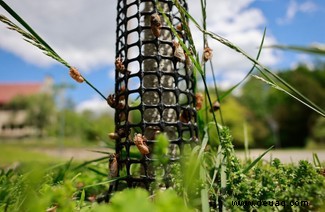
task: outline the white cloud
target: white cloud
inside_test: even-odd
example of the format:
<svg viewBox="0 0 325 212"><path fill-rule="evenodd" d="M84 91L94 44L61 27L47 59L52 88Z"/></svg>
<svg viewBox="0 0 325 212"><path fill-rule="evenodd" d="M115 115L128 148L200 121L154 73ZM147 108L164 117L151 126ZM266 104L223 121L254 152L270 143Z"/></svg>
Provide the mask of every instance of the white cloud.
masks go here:
<svg viewBox="0 0 325 212"><path fill-rule="evenodd" d="M76 109L77 112L90 111L94 112L95 114L108 113L112 115L114 114L114 110L108 105L106 101L96 96L95 96L90 99L84 101L78 104L78 105Z"/></svg>
<svg viewBox="0 0 325 212"><path fill-rule="evenodd" d="M227 39L243 50L252 57L255 58L257 54L259 46L263 36L263 31L266 24L266 20L261 10L249 7L253 0L211 1L208 1L207 15L208 23L207 29ZM214 51L213 64L217 76L223 80L218 83L224 87L229 87L240 81L250 69L252 67L252 63L242 55L212 39L209 39L209 45ZM262 50L262 53L259 60L263 65L268 66L275 65L280 59L279 55L272 49L267 48ZM277 43L276 38L267 32L264 42L265 47ZM202 37L201 33L196 30L194 26L190 27L195 32L193 36L194 40L201 41ZM199 14L199 11L194 12L197 21L202 19ZM196 10L200 10L200 6L197 2L194 6L190 4L190 6L197 8ZM198 43L199 49L203 49L202 43Z"/></svg>
<svg viewBox="0 0 325 212"><path fill-rule="evenodd" d="M49 0L45 1L39 0L22 0L18 1L6 1L19 15L29 23L36 32L47 41L60 56L71 64L84 71L90 71L99 67L110 64L114 61L115 53L115 27L116 7L112 5L112 1L100 0L93 1L83 0ZM21 57L25 60L36 65L41 66L52 65L54 61L41 54L38 49L24 42L19 36L15 36L14 33L4 29L4 25L0 22L0 47ZM0 13L10 17L1 7Z"/></svg>
<svg viewBox="0 0 325 212"><path fill-rule="evenodd" d="M299 12L302 13L309 13L313 12L317 10L317 5L312 1L308 0L300 4L295 0L291 0L286 11L285 17L281 18L277 20L278 24L287 24L291 22Z"/></svg>
<svg viewBox="0 0 325 212"><path fill-rule="evenodd" d="M98 0L94 1L82 0L49 0L45 1L41 0L29 0L7 1L9 5L30 24L58 53L72 65L77 67L84 72L114 63L115 53L116 1ZM251 55L252 57L256 56L266 22L265 17L260 9L249 7L254 0L207 0L207 25L208 30L221 35L234 43ZM221 75L223 79L232 81L226 82L222 84L234 84L236 79L227 76L232 74L238 76L243 76L252 66L251 62L246 59L241 55L213 40L209 39L209 44L214 50L214 55L213 62L217 75ZM54 61L41 54L39 50L26 43L18 36L13 32L4 29L4 25L0 22L0 47L19 56L29 62L41 66L48 66L53 65ZM260 60L266 65L272 65L277 63L279 58L272 49L264 49ZM189 1L188 4L190 13L199 21L202 20L201 16L200 1ZM193 32L194 39L198 41L198 49L203 49L200 43L203 35L191 25ZM275 44L276 40L274 36L267 34L265 41L265 45ZM0 7L0 13L5 13Z"/></svg>

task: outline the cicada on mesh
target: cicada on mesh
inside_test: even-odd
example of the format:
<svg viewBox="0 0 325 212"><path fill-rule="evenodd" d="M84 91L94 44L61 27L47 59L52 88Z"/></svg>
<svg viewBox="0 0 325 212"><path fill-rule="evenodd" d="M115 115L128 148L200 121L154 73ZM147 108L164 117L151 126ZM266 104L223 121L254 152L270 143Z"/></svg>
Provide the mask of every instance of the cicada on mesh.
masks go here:
<svg viewBox="0 0 325 212"><path fill-rule="evenodd" d="M117 157L118 159L118 154L114 153L113 153L109 155L109 172L110 172L109 174L111 178L114 178L118 176L118 164Z"/></svg>
<svg viewBox="0 0 325 212"><path fill-rule="evenodd" d="M150 18L151 26L151 30L154 36L158 38L160 36L161 32L161 28L162 24L161 25L161 20L160 16L156 13L155 13L153 14L152 14Z"/></svg>
<svg viewBox="0 0 325 212"><path fill-rule="evenodd" d="M133 139L133 141L137 147L140 153L144 155L146 155L150 153L149 148L146 143L147 141L146 137L144 136L140 133L136 133Z"/></svg>

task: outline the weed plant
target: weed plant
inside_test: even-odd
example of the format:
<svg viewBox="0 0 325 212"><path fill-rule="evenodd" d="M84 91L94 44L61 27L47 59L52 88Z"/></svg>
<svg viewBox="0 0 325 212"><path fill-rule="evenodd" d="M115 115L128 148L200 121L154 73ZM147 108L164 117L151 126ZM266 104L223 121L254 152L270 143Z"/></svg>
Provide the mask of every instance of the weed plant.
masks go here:
<svg viewBox="0 0 325 212"><path fill-rule="evenodd" d="M107 179L107 166L108 158L105 152L103 157L76 166L69 162L52 167L32 167L27 172L19 169L0 170L0 210L5 211L132 211L268 211L316 211L324 208L325 188L324 168L315 154L315 160L313 165L306 161L300 161L298 165L288 164L283 164L277 158L268 163L261 160L264 155L271 151L272 146L259 157L253 161L249 160L241 161L236 157L232 142L231 131L224 125L220 108L218 114L212 110L212 120L208 115L209 108L213 108L212 99L206 81L206 61L201 61L191 34L187 20L191 21L198 30L202 32L205 47L208 47L208 40L220 43L243 55L252 62L253 66L244 79L222 94L218 93L216 80L212 90L220 103L250 75L257 69L259 74L253 76L278 90L287 94L304 104L324 117L324 111L279 77L261 64L258 60L264 41L265 32L256 58L252 57L226 39L206 30L206 0L201 0L203 24L201 25L183 8L179 5L178 1L173 1L181 14L185 32L189 39L189 43L183 43L179 38L180 44L191 60L197 83L202 82L205 89L205 106L202 111L198 113L198 123L200 135L200 145L186 151L182 157L180 163L170 163L166 157L168 145L168 139L162 135L158 137L154 154L156 171L159 172L160 166L168 166L168 172L162 177L158 177L148 191L140 188L128 189L114 193L108 204L98 203L105 199L104 192L115 179ZM0 20L21 34L29 42L40 49L46 54L71 69L71 66L61 58L9 6L0 0L0 5L10 13L25 29L14 24L6 17L0 15ZM244 204L234 205L234 201L272 202L272 205L256 204L252 205ZM209 134L211 128L215 129L215 135L218 139L219 145L211 145ZM167 23L172 30L172 25L164 13L157 7ZM296 202L304 204L289 205L292 201ZM215 78L212 63L210 63L212 73ZM168 186L161 186L163 182L168 182ZM87 81L86 82L97 91L95 87ZM173 30L174 36L178 36L177 32ZM124 177L122 172L119 177Z"/></svg>

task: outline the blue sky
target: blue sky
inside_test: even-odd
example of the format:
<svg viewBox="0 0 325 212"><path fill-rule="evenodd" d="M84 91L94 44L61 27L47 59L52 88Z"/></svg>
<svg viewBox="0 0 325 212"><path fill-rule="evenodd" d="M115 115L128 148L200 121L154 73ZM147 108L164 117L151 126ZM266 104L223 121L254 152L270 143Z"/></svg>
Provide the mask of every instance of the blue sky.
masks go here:
<svg viewBox="0 0 325 212"><path fill-rule="evenodd" d="M98 0L94 4L86 0L51 0L47 1L37 0L30 0L10 1L5 1L17 12L64 58L71 64L79 68L82 74L100 90L105 96L114 91L114 75L113 65L115 54L115 4L112 8L112 1ZM256 52L265 26L267 30L266 45L276 44L307 45L318 43L325 45L325 2L321 0L291 0L287 1L279 0L207 0L208 30L221 35L233 42L253 56ZM40 82L48 75L52 76L56 83L70 83L76 86L67 92L67 97L76 103L79 108L107 108L106 103L92 90L85 84L78 84L71 80L65 67L44 56L35 48L24 42L15 32L11 32L5 28L4 24L0 23L0 82ZM234 84L242 78L250 67L250 62L220 44L210 41L210 45L214 50L214 67L219 75L220 85L226 87ZM283 52L272 49L264 49L261 62L275 70L292 67L301 62L310 63L314 58L299 53ZM188 2L191 14L200 20L199 1L190 0ZM201 34L192 27L195 40L201 40ZM10 17L1 7L0 13ZM202 45L198 42L198 48ZM42 8L41 12L38 8Z"/></svg>

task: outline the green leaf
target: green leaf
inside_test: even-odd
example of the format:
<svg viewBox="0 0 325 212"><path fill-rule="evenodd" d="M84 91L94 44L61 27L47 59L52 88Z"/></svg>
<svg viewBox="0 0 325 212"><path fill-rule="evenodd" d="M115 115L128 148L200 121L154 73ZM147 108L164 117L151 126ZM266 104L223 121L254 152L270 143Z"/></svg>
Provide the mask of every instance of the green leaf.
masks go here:
<svg viewBox="0 0 325 212"><path fill-rule="evenodd" d="M78 206L79 209L79 211L84 203L85 197L85 191L83 188L81 195Z"/></svg>
<svg viewBox="0 0 325 212"><path fill-rule="evenodd" d="M243 174L245 174L252 168L257 164L255 163L258 163L262 158L266 154L272 149L273 149L274 146L272 146L268 149L262 154L257 158L242 171Z"/></svg>
<svg viewBox="0 0 325 212"><path fill-rule="evenodd" d="M149 195L148 191L147 191L143 189L138 188L134 189L126 189L121 192L115 194L110 201L109 211L129 212L132 211L151 212L155 210L153 203L148 199Z"/></svg>

